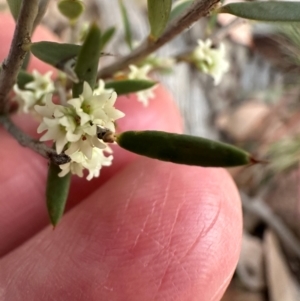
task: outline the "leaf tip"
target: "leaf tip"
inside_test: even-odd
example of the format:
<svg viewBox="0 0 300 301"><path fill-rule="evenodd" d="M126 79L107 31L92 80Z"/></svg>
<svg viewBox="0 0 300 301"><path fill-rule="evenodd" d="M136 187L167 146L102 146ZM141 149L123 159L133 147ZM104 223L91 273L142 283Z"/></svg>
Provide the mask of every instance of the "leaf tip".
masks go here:
<svg viewBox="0 0 300 301"><path fill-rule="evenodd" d="M251 165L258 164L268 164L271 163L267 160L259 159L251 155L250 156L249 160Z"/></svg>

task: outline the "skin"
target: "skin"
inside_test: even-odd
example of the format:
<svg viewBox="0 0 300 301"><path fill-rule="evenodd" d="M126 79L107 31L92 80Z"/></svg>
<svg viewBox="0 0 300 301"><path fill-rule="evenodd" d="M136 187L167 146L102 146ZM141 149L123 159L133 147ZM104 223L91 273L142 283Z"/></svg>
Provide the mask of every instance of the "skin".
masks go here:
<svg viewBox="0 0 300 301"><path fill-rule="evenodd" d="M220 300L229 283L237 263L241 244L242 226L240 198L233 182L225 170L177 165L137 156L114 146L114 166L102 168L100 177L90 182L74 177L68 203L68 211L54 231L49 224L45 203L45 185L47 170L46 160L29 150L22 147L2 129L0 129L1 144L0 153L1 160L0 179L0 300L54 300L58 301L77 300L139 300L187 300ZM156 90L156 98L151 100L148 108L144 108L134 97L119 97L117 107L126 113L126 117L118 122L118 131L137 129L156 129L174 132L182 132L182 121L170 94L160 85ZM5 23L5 31L0 31L0 59L5 58L13 29L13 23L7 15L0 15L0 29ZM29 116L15 116L14 120L25 131L35 137L37 123ZM57 40L44 28L39 28L35 39ZM45 66L36 60L30 66L46 73Z"/></svg>

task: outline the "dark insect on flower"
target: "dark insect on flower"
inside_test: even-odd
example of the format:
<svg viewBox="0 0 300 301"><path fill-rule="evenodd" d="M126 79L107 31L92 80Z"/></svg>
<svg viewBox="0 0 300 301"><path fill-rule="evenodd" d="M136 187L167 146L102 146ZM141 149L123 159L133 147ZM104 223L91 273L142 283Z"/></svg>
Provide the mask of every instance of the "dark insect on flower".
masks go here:
<svg viewBox="0 0 300 301"><path fill-rule="evenodd" d="M106 128L105 128L98 126L97 127L97 137L107 143L114 143L115 141L115 136L113 132Z"/></svg>

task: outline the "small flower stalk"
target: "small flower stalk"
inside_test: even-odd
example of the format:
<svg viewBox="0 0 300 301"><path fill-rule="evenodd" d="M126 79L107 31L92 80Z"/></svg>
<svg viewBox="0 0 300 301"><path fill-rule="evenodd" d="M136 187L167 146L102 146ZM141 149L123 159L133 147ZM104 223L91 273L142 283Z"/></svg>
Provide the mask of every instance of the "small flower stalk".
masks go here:
<svg viewBox="0 0 300 301"><path fill-rule="evenodd" d="M112 151L104 141L98 138L98 128L104 128L115 133L115 127L114 122L118 119L123 117L125 114L113 107L117 98L117 94L113 91L104 89L104 83L100 80L98 89L93 91L88 83L84 82L82 94L78 98L74 98L67 101L67 106L58 105L53 103L51 94L47 94L45 98L45 105L36 105L34 110L42 117L42 121L38 129L38 133L46 132L39 140L44 141L53 140L55 143L56 150L59 155L63 152L71 158L71 161L60 166L62 170L59 176L63 177L70 172L81 177L83 176L83 170L86 169L90 172L86 179L90 180L94 177L98 177L102 166L110 166L114 156L111 155ZM105 153L109 154L107 157Z"/></svg>
<svg viewBox="0 0 300 301"><path fill-rule="evenodd" d="M209 39L204 40L206 41L198 40L198 46L194 50L191 55L190 59L196 66L200 71L213 77L215 86L221 82L223 76L229 69L229 63L226 59L226 54L225 45L222 43L220 43L219 48L212 48L212 41Z"/></svg>

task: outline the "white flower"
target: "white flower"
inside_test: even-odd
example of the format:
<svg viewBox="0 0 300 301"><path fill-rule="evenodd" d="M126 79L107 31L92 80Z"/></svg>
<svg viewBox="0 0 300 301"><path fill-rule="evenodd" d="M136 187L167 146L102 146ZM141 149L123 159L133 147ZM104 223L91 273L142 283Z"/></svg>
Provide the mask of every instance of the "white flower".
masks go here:
<svg viewBox="0 0 300 301"><path fill-rule="evenodd" d="M63 176L70 172L82 177L84 168L89 171L88 180L99 176L101 167L111 165L112 155L108 156L104 155L103 151L111 153L111 149L101 140L97 136L97 127L107 128L113 132L115 131L114 122L115 120L124 116L124 113L114 108L114 104L117 97L115 92L108 91L103 88L97 91L98 95L95 95L89 85L85 82L83 86L83 92L79 97L69 100L66 106L57 105L52 102L50 93L46 96L45 105L41 106L36 105L35 109L42 117L42 121L38 129L38 133L46 131L40 139L41 141L52 140L55 142L57 154L64 152L71 158L71 161L60 166L62 170L58 176Z"/></svg>
<svg viewBox="0 0 300 301"><path fill-rule="evenodd" d="M139 67L133 65L129 65L130 73L129 71L128 77L129 79L150 80L152 79L147 75L152 70L152 66L148 64L147 64L139 68ZM154 87L136 92L136 93L138 100L143 103L144 107L148 105L148 100L155 97L154 90L156 86L152 86Z"/></svg>
<svg viewBox="0 0 300 301"><path fill-rule="evenodd" d="M46 94L51 93L54 91L54 85L52 79L51 81L52 71L50 71L43 75L40 74L37 70L33 70L32 74L34 78L34 80L26 84L25 87L26 89L30 89L34 91L35 91L36 95L37 98L41 98L42 96Z"/></svg>
<svg viewBox="0 0 300 301"><path fill-rule="evenodd" d="M145 65L141 67L138 67L134 65L129 65L130 73L128 74L128 78L131 79L135 79L148 80L150 79L148 75L152 68L152 66L148 64Z"/></svg>
<svg viewBox="0 0 300 301"><path fill-rule="evenodd" d="M195 48L192 54L191 58L199 70L207 74L211 75L214 79L214 84L217 85L219 84L224 73L226 73L229 69L229 63L226 59L225 54L226 54L225 47L223 43L221 43L218 49L212 47L212 42L209 38L205 41L198 40L198 44L199 46Z"/></svg>
<svg viewBox="0 0 300 301"><path fill-rule="evenodd" d="M100 94L94 94L90 86L85 82L82 94L77 98L69 100L67 103L73 106L81 120L81 126L83 122L85 123L88 121L95 125L95 132L96 130L96 125L104 127L110 129L113 133L115 130L114 121L120 118L124 117L124 113L114 108L114 105L117 98L116 92L107 93L107 90Z"/></svg>
<svg viewBox="0 0 300 301"><path fill-rule="evenodd" d="M112 151L108 146L106 149L102 150L95 148L93 149L93 153L91 159L84 162L81 164L89 171L89 175L87 176L87 180L91 180L94 177L99 177L101 167L104 166L110 166L112 163L113 156L111 155L107 157L104 155L104 151L111 153L112 153Z"/></svg>
<svg viewBox="0 0 300 301"><path fill-rule="evenodd" d="M76 161L71 161L71 162L64 164L58 166L63 170L58 174L59 177L63 177L69 173L70 172L73 174L78 175L76 176L82 177L83 175L83 170L84 168L82 164L80 163L74 162Z"/></svg>
<svg viewBox="0 0 300 301"><path fill-rule="evenodd" d="M54 85L51 79L52 72L51 71L45 74L46 75L41 75L38 71L34 70L32 74L34 79L30 82L25 85L24 90L19 88L16 83L13 88L16 94L16 98L19 103L22 110L27 113L32 109L34 105L39 104L45 104L45 97L48 93L52 93L54 90Z"/></svg>
<svg viewBox="0 0 300 301"><path fill-rule="evenodd" d="M111 153L113 152L107 145L107 148L103 150L102 149L94 148L92 150L92 155L89 160L83 153L78 151L70 155L71 161L65 164L59 165L62 170L59 174L60 178L64 176L70 172L77 175L82 178L83 174L83 168L88 169L89 173L86 180L90 180L94 177L99 177L102 166L110 166L112 163L113 156L111 155L107 157L104 155L104 151Z"/></svg>
<svg viewBox="0 0 300 301"><path fill-rule="evenodd" d="M34 107L37 113L43 117L43 121L39 126L37 130L38 133L41 133L47 130L47 131L40 139L40 141L45 141L52 140L56 142L56 150L59 155L65 146L68 142L67 137L67 130L60 124L61 120L56 116L63 116L67 112L67 108L59 105L53 104L52 99L52 95L48 93L45 97L45 106L39 106L37 105Z"/></svg>

